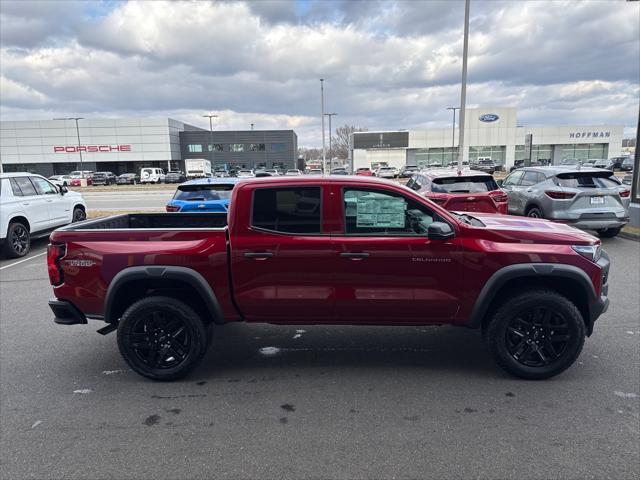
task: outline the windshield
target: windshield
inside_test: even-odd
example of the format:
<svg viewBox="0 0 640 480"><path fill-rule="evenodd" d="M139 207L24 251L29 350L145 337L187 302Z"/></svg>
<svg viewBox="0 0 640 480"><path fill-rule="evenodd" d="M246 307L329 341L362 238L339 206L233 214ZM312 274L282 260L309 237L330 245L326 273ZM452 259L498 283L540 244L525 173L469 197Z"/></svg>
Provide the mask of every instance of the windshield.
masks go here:
<svg viewBox="0 0 640 480"><path fill-rule="evenodd" d="M173 198L176 200L189 201L205 201L226 200L230 198L235 184L217 184L213 185L203 184L197 184L195 185L182 185L177 189Z"/></svg>
<svg viewBox="0 0 640 480"><path fill-rule="evenodd" d="M488 176L447 177L443 178L437 178L433 179L432 191L438 193L476 193L492 191L498 189L498 186L492 176L486 175Z"/></svg>

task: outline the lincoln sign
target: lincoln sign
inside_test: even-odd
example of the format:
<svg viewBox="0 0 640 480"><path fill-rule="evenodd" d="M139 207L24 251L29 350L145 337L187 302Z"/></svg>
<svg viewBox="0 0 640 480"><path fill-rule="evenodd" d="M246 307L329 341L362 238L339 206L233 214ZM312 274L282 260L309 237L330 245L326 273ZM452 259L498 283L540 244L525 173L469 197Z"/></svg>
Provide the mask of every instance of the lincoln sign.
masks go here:
<svg viewBox="0 0 640 480"><path fill-rule="evenodd" d="M131 145L78 145L76 146L53 146L54 153L74 153L81 152L98 153L121 152L131 152Z"/></svg>

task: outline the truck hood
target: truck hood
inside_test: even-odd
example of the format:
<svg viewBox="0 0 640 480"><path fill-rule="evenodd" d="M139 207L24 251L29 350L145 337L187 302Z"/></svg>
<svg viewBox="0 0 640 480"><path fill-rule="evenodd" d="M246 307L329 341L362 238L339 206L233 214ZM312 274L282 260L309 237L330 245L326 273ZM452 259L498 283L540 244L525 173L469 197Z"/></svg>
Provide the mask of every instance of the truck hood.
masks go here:
<svg viewBox="0 0 640 480"><path fill-rule="evenodd" d="M498 234L505 240L526 243L550 243L577 245L592 245L601 243L598 238L588 233L573 227L543 219L505 215L474 212L470 212L469 215L478 219L484 224L486 230Z"/></svg>

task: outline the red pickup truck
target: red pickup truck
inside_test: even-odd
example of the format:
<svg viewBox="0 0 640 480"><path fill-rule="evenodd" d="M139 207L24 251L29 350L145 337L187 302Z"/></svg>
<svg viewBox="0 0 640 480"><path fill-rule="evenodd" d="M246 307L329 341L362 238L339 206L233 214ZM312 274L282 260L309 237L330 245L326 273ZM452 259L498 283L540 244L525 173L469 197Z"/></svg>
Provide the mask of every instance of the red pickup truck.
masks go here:
<svg viewBox="0 0 640 480"><path fill-rule="evenodd" d="M479 213L470 214L450 212L402 185L371 177L270 177L238 182L227 214L129 214L76 223L52 232L48 253L48 271L56 298L49 303L58 324L86 324L89 318L106 322L99 332L103 334L116 330L120 352L134 371L155 380L170 380L184 376L199 363L209 344L209 326L238 321L289 324L429 325L448 324L480 329L496 362L513 375L533 379L547 378L563 371L576 360L598 317L607 309L609 259L597 238L576 229L544 220Z"/></svg>

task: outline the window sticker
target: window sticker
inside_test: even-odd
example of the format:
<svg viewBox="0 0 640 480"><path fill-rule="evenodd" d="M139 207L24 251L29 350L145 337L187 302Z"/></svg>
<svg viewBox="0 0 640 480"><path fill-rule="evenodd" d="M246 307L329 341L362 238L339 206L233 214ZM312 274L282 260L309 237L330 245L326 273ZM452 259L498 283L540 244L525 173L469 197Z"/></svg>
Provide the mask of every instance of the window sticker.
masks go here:
<svg viewBox="0 0 640 480"><path fill-rule="evenodd" d="M405 212L407 207L405 199L386 196L380 196L372 194L357 197L356 218L356 226L359 228L405 228Z"/></svg>

